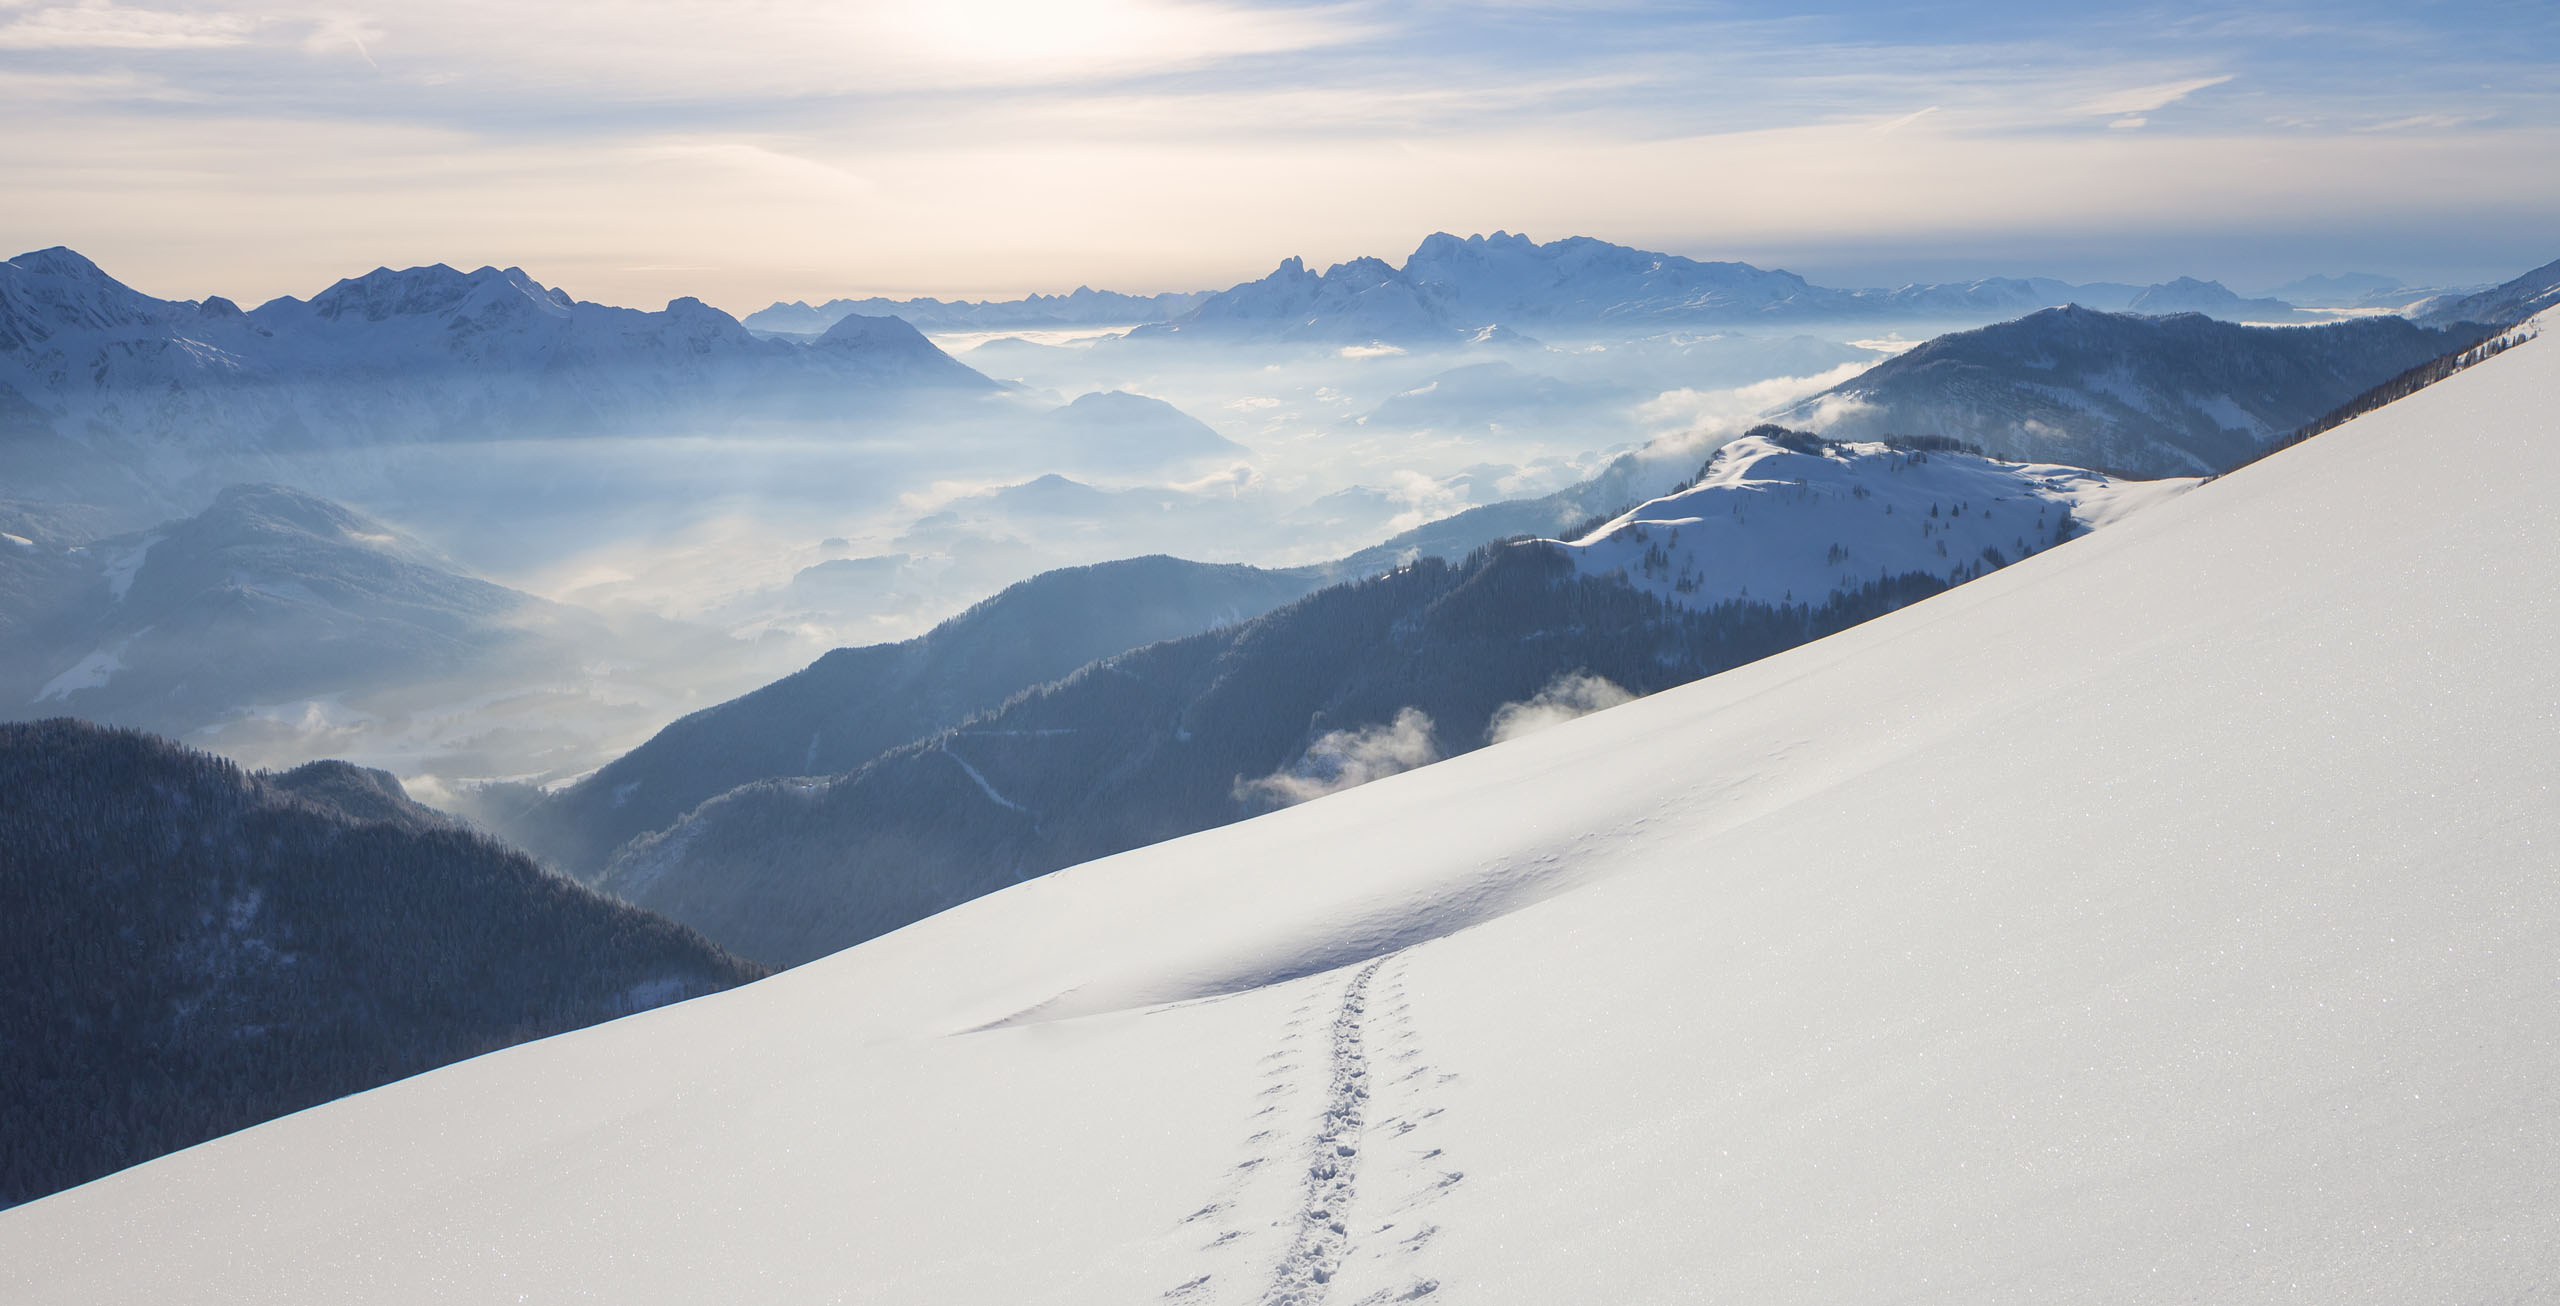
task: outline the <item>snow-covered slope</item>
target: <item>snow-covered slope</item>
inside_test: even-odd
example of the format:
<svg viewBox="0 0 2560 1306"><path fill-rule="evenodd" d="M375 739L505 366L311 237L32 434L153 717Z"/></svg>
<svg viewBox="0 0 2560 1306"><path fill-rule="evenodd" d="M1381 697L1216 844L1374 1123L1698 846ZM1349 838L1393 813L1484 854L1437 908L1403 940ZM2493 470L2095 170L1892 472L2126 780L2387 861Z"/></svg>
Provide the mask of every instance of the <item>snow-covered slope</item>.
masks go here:
<svg viewBox="0 0 2560 1306"><path fill-rule="evenodd" d="M1880 443L1832 443L1765 427L1718 450L1693 486L1638 506L1577 540L1564 542L1582 574L1616 576L1673 604L1702 609L1738 599L1819 605L1833 593L1918 571L1958 584L2195 487L2197 480L2126 481L2067 466L2002 462L1956 451L1902 448Z"/></svg>
<svg viewBox="0 0 2560 1306"><path fill-rule="evenodd" d="M268 1125L0 1215L0 1297L26 1301L1225 1302L2385 1302L2540 1299L2560 1277L2560 1048L2550 1018L2560 912L2553 848L2560 530L2545 508L2560 474L2560 347L2540 340L2121 524L1855 630L1707 681L1259 819L1047 876L750 988L476 1060Z"/></svg>

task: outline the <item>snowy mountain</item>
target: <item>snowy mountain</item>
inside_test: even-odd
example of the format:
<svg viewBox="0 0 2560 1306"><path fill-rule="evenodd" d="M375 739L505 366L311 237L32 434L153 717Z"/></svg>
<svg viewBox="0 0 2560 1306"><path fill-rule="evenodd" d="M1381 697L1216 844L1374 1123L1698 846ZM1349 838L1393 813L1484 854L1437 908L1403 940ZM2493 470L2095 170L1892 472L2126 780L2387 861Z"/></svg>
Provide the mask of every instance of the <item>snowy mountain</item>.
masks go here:
<svg viewBox="0 0 2560 1306"><path fill-rule="evenodd" d="M1801 433L1765 428L1719 452L1692 487L1623 515L1573 544L1510 544L1451 565L1417 560L1383 577L1328 589L1242 625L1117 655L825 779L768 766L769 779L703 802L671 827L623 846L598 883L623 898L684 921L735 951L777 964L795 964L1058 866L1252 816L1273 793L1327 788L1338 779L1344 739L1415 762L1467 751L1499 735L1507 713L1554 711L1554 686L1584 686L1609 698L1660 690L1817 637L1975 577L2195 483L2122 483L2071 468L2006 464L1946 451L1829 445ZM788 682L703 717L722 736L756 722L769 752L784 733L754 700L808 697ZM642 770L676 758L735 755L740 747L670 730ZM612 767L589 786L621 780Z"/></svg>
<svg viewBox="0 0 2560 1306"><path fill-rule="evenodd" d="M1665 688L1792 646L1945 587L1926 576L1899 578L1819 607L1739 604L1708 613L1671 608L1612 579L1578 580L1563 555L1543 545L1500 546L1453 565L1429 559L1367 581L1329 588L1252 621L1111 656L943 732L887 751L845 774L759 781L701 803L670 829L626 843L596 883L608 893L689 924L728 949L774 964L798 964L1065 865L1244 819L1282 803L1477 747L1502 733L1502 721Z"/></svg>
<svg viewBox="0 0 2560 1306"><path fill-rule="evenodd" d="M150 736L59 720L0 726L0 1038L10 1049L12 1073L0 1079L0 1205L26 1200L218 1135L498 1047L733 986L762 974L681 928L546 875L529 861L410 801L389 775L331 762L260 775Z"/></svg>
<svg viewBox="0 0 2560 1306"><path fill-rule="evenodd" d="M892 300L883 298L835 299L813 306L804 301L780 302L742 318L743 325L754 331L804 335L819 334L849 314L898 318L927 331L969 331L1019 329L1052 329L1085 326L1122 326L1163 320L1196 306L1206 293L1168 292L1146 297L1080 287L1065 295L1036 294L1012 301L947 301L931 298Z"/></svg>
<svg viewBox="0 0 2560 1306"><path fill-rule="evenodd" d="M591 881L625 841L669 827L700 802L759 780L844 773L901 744L940 733L1101 657L1258 616L1322 584L1316 574L1148 557L1057 570L1020 582L910 641L834 650L788 678L673 722L645 744L574 784L549 794L486 793L471 814L565 872Z"/></svg>
<svg viewBox="0 0 2560 1306"><path fill-rule="evenodd" d="M2546 1036L2560 907L2548 707L2560 698L2550 493L2560 478L2560 347L2541 339L2101 532L1851 631L1699 683L1267 816L1042 877L758 985L462 1064L280 1121L0 1215L0 1296L35 1301L380 1302L454 1298L976 1302L1750 1301L1760 1303L2536 1300L2549 1290L2560 1044Z"/></svg>
<svg viewBox="0 0 2560 1306"><path fill-rule="evenodd" d="M1527 332L1649 331L1699 324L1768 324L1841 319L1986 321L2084 298L2119 305L2131 288L2106 285L2079 287L2045 279L1999 279L1854 291L1818 287L1793 274L1735 262L1705 262L1577 237L1539 244L1525 236L1501 232L1462 239L1442 232L1425 239L1400 269L1376 258L1355 259L1317 274L1293 256L1267 277L1214 294L1182 316L1131 331L1132 341L1190 338L1322 344L1382 342L1415 348L1466 343L1492 324Z"/></svg>
<svg viewBox="0 0 2560 1306"><path fill-rule="evenodd" d="M0 417L11 435L8 467L22 489L96 495L113 485L184 486L210 465L310 449L422 440L726 430L764 420L852 417L918 396L976 394L996 387L893 319L847 317L807 344L760 339L724 313L687 298L652 313L580 302L513 269L386 268L340 282L307 301L284 297L246 313L219 297L198 303L157 300L130 289L69 249L53 248L0 263Z"/></svg>
<svg viewBox="0 0 2560 1306"><path fill-rule="evenodd" d="M1763 427L1719 449L1691 486L1639 506L1565 546L1582 574L1618 578L1674 605L1704 610L1739 600L1819 603L1882 578L1922 573L1956 585L2195 487L2196 480L2125 481L2072 467L2000 462L1953 449L1823 441L1777 427Z"/></svg>
<svg viewBox="0 0 2560 1306"><path fill-rule="evenodd" d="M2468 322L2499 329L2520 323L2560 303L2560 260L2553 261L2488 290L2458 298L2449 298L2428 303L2417 319L2427 325L2448 327Z"/></svg>
<svg viewBox="0 0 2560 1306"><path fill-rule="evenodd" d="M2309 327L2251 328L2191 314L2157 318L2070 308L2044 310L2012 322L1937 337L1776 415L1776 420L1844 439L1937 434L1976 445L1997 457L2116 469L2145 477L2223 471L2376 384L2475 341L2477 331L2425 329L2393 317Z"/></svg>
<svg viewBox="0 0 2560 1306"><path fill-rule="evenodd" d="M17 632L0 645L0 714L22 718L59 713L182 734L222 720L250 706L487 671L503 663L575 662L562 640L601 647L603 628L583 614L468 576L390 528L322 499L275 486L251 485L226 488L204 512L143 532L80 545L32 545L17 552L48 557L59 576L6 623Z"/></svg>

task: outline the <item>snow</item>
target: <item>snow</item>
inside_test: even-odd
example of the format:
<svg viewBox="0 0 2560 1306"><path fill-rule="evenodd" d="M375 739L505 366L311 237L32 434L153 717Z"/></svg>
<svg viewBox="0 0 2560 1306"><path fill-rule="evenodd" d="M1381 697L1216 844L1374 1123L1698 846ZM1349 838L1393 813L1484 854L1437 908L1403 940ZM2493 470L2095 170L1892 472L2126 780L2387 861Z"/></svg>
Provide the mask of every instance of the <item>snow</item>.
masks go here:
<svg viewBox="0 0 2560 1306"><path fill-rule="evenodd" d="M2108 524L2145 505L2167 501L2201 484L2193 478L2135 482L2059 465L2010 463L1954 452L1910 452L1879 443L1821 443L1804 451L1750 435L1721 447L1695 486L1643 504L1565 546L1586 575L1615 575L1674 604L1703 609L1733 600L1819 604L1831 594L1887 577L1922 571L1958 582L1998 565L1986 551L2010 562L2052 546L2067 519L2078 528Z"/></svg>
<svg viewBox="0 0 2560 1306"><path fill-rule="evenodd" d="M66 700L74 693L106 687L116 673L127 669L122 656L135 641L148 631L148 627L91 652L46 682L31 702L39 704L59 699Z"/></svg>
<svg viewBox="0 0 2560 1306"><path fill-rule="evenodd" d="M166 537L159 534L148 535L132 548L121 554L104 568L104 574L111 596L119 601L123 600L152 549Z"/></svg>
<svg viewBox="0 0 2560 1306"><path fill-rule="evenodd" d="M950 757L985 796L996 805L1018 813L1029 814L1028 809L1006 798L991 785L979 770L950 748L947 740L941 750L946 756Z"/></svg>
<svg viewBox="0 0 2560 1306"><path fill-rule="evenodd" d="M0 532L0 541L21 548L35 548L35 542L26 537L6 532Z"/></svg>
<svg viewBox="0 0 2560 1306"><path fill-rule="evenodd" d="M768 981L440 1070L208 1144L0 1215L0 1299L49 1302L866 1301L933 1303L2375 1302L2541 1300L2560 1277L2560 1039L2551 1020L2560 919L2554 794L2560 530L2542 506L2560 475L2560 349L2538 340L2337 430L1925 603L1737 671L1264 817L1042 877Z"/></svg>

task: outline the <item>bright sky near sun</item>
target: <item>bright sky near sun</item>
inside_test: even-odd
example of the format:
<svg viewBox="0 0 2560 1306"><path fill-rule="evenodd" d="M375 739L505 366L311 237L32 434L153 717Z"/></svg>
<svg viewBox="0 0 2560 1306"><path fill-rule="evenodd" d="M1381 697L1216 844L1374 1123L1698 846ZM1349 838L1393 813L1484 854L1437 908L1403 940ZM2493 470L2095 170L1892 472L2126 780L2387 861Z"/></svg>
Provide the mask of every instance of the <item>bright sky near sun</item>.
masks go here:
<svg viewBox="0 0 2560 1306"><path fill-rule="evenodd" d="M1140 292L1226 286L1298 253L1318 265L1367 253L1398 259L1433 229L1590 235L1699 257L1739 258L1849 285L1994 274L2147 280L2187 272L2253 287L2308 273L2367 270L2436 281L2493 280L2559 254L2560 6L2545 0L2082 6L2063 4L1255 4L1210 0L614 0L563 6L467 0L285 0L264 4L0 0L1 253L68 243L145 291L174 297L303 295L381 263L515 264L584 298L650 307L687 293L742 313L772 300L853 293L1007 295L1087 284Z"/></svg>

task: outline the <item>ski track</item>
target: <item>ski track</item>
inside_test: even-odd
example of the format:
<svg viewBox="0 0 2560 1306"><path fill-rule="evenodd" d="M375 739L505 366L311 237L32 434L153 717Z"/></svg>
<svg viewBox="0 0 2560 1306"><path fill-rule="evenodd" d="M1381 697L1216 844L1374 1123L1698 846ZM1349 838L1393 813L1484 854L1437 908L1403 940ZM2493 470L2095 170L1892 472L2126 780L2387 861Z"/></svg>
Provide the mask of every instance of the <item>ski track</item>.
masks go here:
<svg viewBox="0 0 2560 1306"><path fill-rule="evenodd" d="M1346 1274L1370 1290L1348 1301L1355 1306L1417 1301L1437 1293L1440 1282L1414 1274L1407 1260L1430 1244L1438 1226L1406 1218L1462 1181L1438 1148L1421 1146L1410 1136L1442 1114L1435 1090L1457 1078L1424 1065L1397 959L1392 956L1369 961L1344 980L1327 1016L1318 1018L1319 993L1309 995L1285 1023L1276 1048L1262 1059L1266 1083L1253 1097L1244 1159L1231 1168L1217 1195L1181 1220L1208 1233L1199 1249L1217 1261L1161 1295L1182 1306L1253 1302L1260 1306L1319 1306L1343 1293ZM1293 1123L1294 1102L1306 1089L1321 1092L1312 1114ZM1253 1252L1266 1233L1285 1241L1276 1254Z"/></svg>

